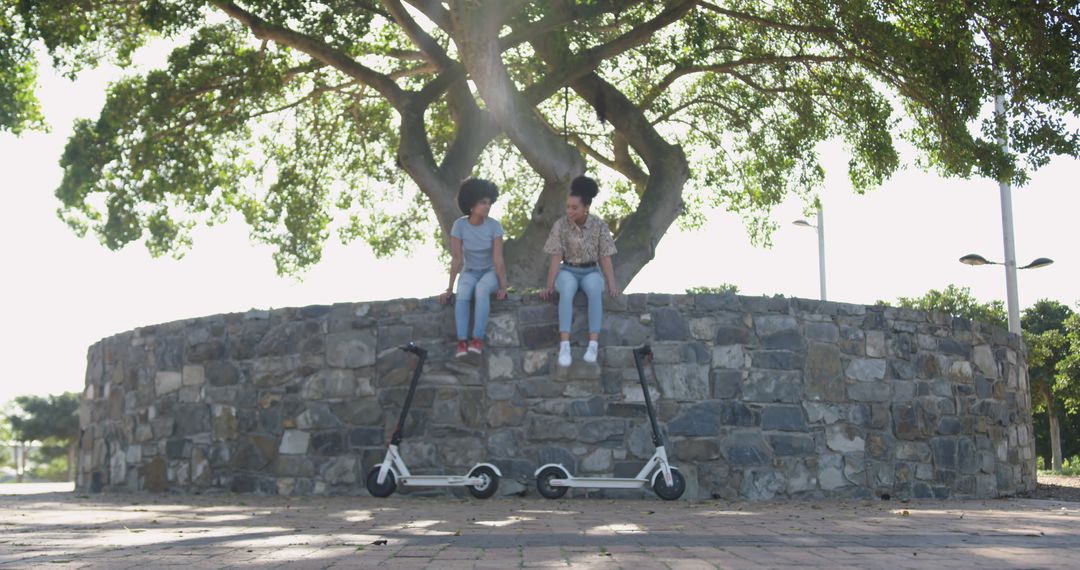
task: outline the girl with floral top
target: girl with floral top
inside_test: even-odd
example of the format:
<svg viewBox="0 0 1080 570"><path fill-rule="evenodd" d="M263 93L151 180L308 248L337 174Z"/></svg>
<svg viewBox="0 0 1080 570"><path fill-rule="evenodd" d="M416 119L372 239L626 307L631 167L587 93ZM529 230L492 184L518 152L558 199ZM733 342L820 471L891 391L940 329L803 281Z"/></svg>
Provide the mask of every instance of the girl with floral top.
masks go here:
<svg viewBox="0 0 1080 570"><path fill-rule="evenodd" d="M555 290L559 295L559 321L560 341L557 364L564 367L571 365L570 338L573 298L579 288L585 292L588 303L588 315L589 343L582 359L591 364L597 360L598 340L602 322L603 303L602 296L604 289L613 298L618 295L618 288L615 282L611 258L617 251L610 230L604 221L588 212L592 201L599 191L595 179L580 175L571 182L571 190L566 203L566 216L558 219L553 225L543 251L551 255L546 288L539 293L542 299L548 299Z"/></svg>
<svg viewBox="0 0 1080 570"><path fill-rule="evenodd" d="M471 178L461 184L457 198L459 207L464 215L452 225L450 242L452 258L448 288L439 296L440 303L446 304L452 295L455 279L457 283L455 318L457 338L455 357L463 357L469 352L480 354L483 350L482 340L485 334L490 308L491 297L493 293L501 300L507 297L507 281L503 255L503 229L500 223L488 215L491 207L498 197L498 189L494 183L483 179ZM469 311L470 303L475 300L472 337L468 338Z"/></svg>

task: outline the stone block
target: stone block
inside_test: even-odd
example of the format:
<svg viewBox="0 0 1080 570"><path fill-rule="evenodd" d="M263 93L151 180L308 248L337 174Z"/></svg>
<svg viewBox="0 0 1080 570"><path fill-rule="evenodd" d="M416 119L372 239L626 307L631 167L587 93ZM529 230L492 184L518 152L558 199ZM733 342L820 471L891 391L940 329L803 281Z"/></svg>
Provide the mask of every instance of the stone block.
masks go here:
<svg viewBox="0 0 1080 570"><path fill-rule="evenodd" d="M856 426L846 423L837 423L826 426L826 445L830 450L843 453L860 452L865 451L866 445L866 441L861 429Z"/></svg>
<svg viewBox="0 0 1080 570"><path fill-rule="evenodd" d="M884 379L887 366L887 361L883 359L857 358L851 360L846 370L847 377L861 382L876 382Z"/></svg>
<svg viewBox="0 0 1080 570"><path fill-rule="evenodd" d="M802 407L797 405L767 405L761 411L761 429L766 430L795 431L805 431L806 425Z"/></svg>
<svg viewBox="0 0 1080 570"><path fill-rule="evenodd" d="M155 374L155 393L160 396L179 390L182 385L182 372L160 371Z"/></svg>
<svg viewBox="0 0 1080 570"><path fill-rule="evenodd" d="M696 364L681 364L667 365L655 364L655 369L661 392L665 397L677 400L688 400L699 401L710 398L709 367Z"/></svg>
<svg viewBox="0 0 1080 570"><path fill-rule="evenodd" d="M803 387L805 398L809 400L836 401L841 401L845 399L845 388L842 376L842 367L839 349L836 345L813 343L807 347L803 380Z"/></svg>
<svg viewBox="0 0 1080 570"><path fill-rule="evenodd" d="M307 453L311 437L310 433L298 430L286 430L283 435L278 451L281 455L302 455Z"/></svg>
<svg viewBox="0 0 1080 570"><path fill-rule="evenodd" d="M182 384L185 386L198 386L205 383L205 371L203 365L184 365L182 373Z"/></svg>
<svg viewBox="0 0 1080 570"><path fill-rule="evenodd" d="M742 369L748 367L749 361L742 345L735 344L733 345L717 345L712 348L711 363L714 368L735 369Z"/></svg>
<svg viewBox="0 0 1080 570"><path fill-rule="evenodd" d="M501 313L490 316L487 332L487 344L492 347L512 347L519 345L518 339L516 321L513 314L509 313Z"/></svg>
<svg viewBox="0 0 1080 570"><path fill-rule="evenodd" d="M376 364L377 344L377 331L373 328L354 330L335 333L331 333L326 336L326 361L329 366L340 368L359 368Z"/></svg>
<svg viewBox="0 0 1080 570"><path fill-rule="evenodd" d="M802 373L794 371L773 371L751 370L741 390L744 401L769 403L774 402L795 403L800 401L802 393Z"/></svg>
<svg viewBox="0 0 1080 570"><path fill-rule="evenodd" d="M741 467L759 465L771 465L773 455L760 432L754 431L735 431L722 438L720 445L724 457L733 465Z"/></svg>

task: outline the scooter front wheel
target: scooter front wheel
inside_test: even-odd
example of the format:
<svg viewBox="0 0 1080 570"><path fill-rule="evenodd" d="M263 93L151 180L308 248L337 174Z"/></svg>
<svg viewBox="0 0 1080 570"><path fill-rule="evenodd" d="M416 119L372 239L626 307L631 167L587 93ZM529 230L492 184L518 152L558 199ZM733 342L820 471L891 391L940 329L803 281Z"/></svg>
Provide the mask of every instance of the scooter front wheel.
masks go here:
<svg viewBox="0 0 1080 570"><path fill-rule="evenodd" d="M469 476L482 479L482 484L467 486L470 493L476 498L485 499L494 495L498 488L499 478L495 471L491 467L485 466L480 466L471 471Z"/></svg>
<svg viewBox="0 0 1080 570"><path fill-rule="evenodd" d="M662 473L658 474L653 485L653 489L657 496L664 500L670 501L679 499L685 491L686 484L683 476L677 469L671 469L672 481L672 485L668 486Z"/></svg>
<svg viewBox="0 0 1080 570"><path fill-rule="evenodd" d="M566 474L562 469L552 466L544 469L537 475L536 482L539 493L546 498L551 499L557 499L562 497L567 492L568 488L563 486L557 487L551 485L550 481L554 479L561 479L566 478Z"/></svg>
<svg viewBox="0 0 1080 570"><path fill-rule="evenodd" d="M366 487L369 493L374 497L383 498L390 496L396 489L396 484L393 471L388 471L382 484L377 483L381 466L377 466L369 472L366 481Z"/></svg>

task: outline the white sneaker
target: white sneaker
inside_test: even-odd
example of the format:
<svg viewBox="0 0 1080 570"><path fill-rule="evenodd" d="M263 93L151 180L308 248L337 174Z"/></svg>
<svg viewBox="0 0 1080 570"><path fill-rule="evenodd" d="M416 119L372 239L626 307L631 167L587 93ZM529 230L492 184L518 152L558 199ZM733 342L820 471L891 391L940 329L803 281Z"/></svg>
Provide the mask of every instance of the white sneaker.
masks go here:
<svg viewBox="0 0 1080 570"><path fill-rule="evenodd" d="M563 342L565 343L560 343L560 347L558 355L558 365L561 367L569 367L571 363L571 352L570 347L568 342Z"/></svg>
<svg viewBox="0 0 1080 570"><path fill-rule="evenodd" d="M594 363L597 361L598 343L594 341L590 341L586 350L583 357L583 360L588 363Z"/></svg>

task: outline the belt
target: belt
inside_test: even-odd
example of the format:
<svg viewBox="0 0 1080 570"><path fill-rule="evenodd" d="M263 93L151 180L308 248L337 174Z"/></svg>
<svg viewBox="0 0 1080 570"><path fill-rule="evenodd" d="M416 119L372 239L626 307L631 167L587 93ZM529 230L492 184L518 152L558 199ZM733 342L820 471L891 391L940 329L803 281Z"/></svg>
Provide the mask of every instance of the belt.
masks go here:
<svg viewBox="0 0 1080 570"><path fill-rule="evenodd" d="M597 262L574 263L564 260L563 259L562 263L568 266L578 268L587 268L596 266Z"/></svg>

